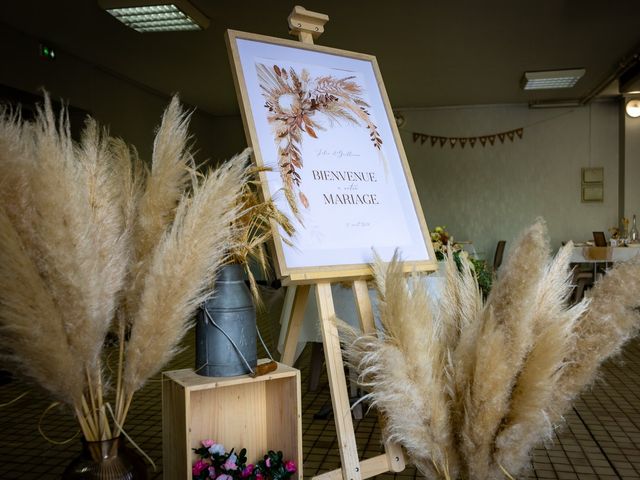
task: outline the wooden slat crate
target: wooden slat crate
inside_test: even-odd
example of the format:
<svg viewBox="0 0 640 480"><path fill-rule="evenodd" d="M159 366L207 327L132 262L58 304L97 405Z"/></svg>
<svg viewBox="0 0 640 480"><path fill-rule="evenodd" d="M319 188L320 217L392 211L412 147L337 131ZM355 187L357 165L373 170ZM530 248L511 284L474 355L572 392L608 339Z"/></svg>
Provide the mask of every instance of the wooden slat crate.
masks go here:
<svg viewBox="0 0 640 480"><path fill-rule="evenodd" d="M163 448L163 462L164 478L175 480L191 480L191 465L198 458L191 449L199 447L202 440L211 439L224 445L227 450L247 448L248 463L254 463L270 450L282 450L285 458L293 460L298 468L294 480L302 477L302 447L300 374L299 370L279 363L276 371L253 379L247 375L231 377L206 377L197 375L190 369L163 372L162 395Z"/></svg>

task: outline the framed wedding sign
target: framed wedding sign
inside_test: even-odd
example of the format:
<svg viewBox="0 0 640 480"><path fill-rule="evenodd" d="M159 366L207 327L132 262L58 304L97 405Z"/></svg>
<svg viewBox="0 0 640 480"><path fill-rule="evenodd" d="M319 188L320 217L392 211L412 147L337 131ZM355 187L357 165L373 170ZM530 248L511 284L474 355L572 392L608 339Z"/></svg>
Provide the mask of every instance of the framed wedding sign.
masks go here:
<svg viewBox="0 0 640 480"><path fill-rule="evenodd" d="M283 241L282 232L275 232L275 249L280 277L293 283L321 279L352 278L369 274L374 249L384 259L390 259L397 248L408 269L434 270L436 262L427 227L375 57L314 45L228 30L227 38L245 130L257 164L271 168L262 177L265 197L274 199L280 209L293 219L297 230L291 245Z"/></svg>

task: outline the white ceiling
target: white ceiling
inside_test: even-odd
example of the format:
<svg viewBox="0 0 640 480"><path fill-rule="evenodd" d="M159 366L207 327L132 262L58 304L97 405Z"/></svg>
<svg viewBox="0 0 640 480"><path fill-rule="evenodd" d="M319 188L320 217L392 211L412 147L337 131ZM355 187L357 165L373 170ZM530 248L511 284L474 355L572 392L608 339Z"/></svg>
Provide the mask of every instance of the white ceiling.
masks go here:
<svg viewBox="0 0 640 480"><path fill-rule="evenodd" d="M328 14L330 19L317 44L377 55L392 105L396 108L478 104L529 103L533 101L584 97L614 71L622 60L635 53L640 45L640 0L508 0L406 1L308 0L304 1L264 0L190 0L212 20L207 31L193 32L140 34L124 26L98 7L97 0L16 0L2 2L0 21L9 27L50 42L57 47L59 55L72 54L105 70L166 95L180 91L183 100L213 115L232 115L238 112L223 34L228 28L287 38L287 16L297 2L308 9ZM520 89L519 80L525 70L546 70L585 67L588 72L571 91L526 92Z"/></svg>

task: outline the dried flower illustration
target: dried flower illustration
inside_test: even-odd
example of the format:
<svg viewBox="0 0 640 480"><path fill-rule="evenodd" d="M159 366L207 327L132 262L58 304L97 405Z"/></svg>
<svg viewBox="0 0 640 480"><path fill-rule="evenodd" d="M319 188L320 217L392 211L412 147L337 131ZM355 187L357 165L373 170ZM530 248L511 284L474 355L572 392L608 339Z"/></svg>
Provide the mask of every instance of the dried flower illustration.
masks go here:
<svg viewBox="0 0 640 480"><path fill-rule="evenodd" d="M294 214L298 213L296 195L304 207L308 209L309 201L302 191L299 170L303 168L301 149L304 134L317 139L320 131L328 130L318 117L324 116L330 127L341 122L364 126L369 130L369 137L375 149L380 150L383 142L376 125L371 120L369 110L370 106L363 98L363 90L353 76L338 78L331 76L321 76L313 78L305 68L298 74L292 66L288 69L276 65L268 66L260 63L256 65L259 80L265 100L265 107L268 111L267 119L272 127L278 151L278 164L286 198Z"/></svg>

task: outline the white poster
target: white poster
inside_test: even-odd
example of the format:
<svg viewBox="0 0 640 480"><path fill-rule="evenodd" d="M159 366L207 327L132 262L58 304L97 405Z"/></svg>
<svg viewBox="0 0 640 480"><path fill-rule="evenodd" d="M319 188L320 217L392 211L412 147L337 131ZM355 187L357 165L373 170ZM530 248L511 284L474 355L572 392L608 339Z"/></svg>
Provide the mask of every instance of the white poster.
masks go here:
<svg viewBox="0 0 640 480"><path fill-rule="evenodd" d="M273 168L267 175L269 193L283 212L293 219L297 230L292 246L281 242L285 270L328 266L368 264L372 261L373 248L384 258L389 258L398 247L405 261L423 262L432 260L426 226L414 192L409 187L411 180L401 147L397 143L389 119L391 115L381 91L372 57L359 56L353 57L297 46L290 46L245 38L236 32L230 35L245 113L258 163Z"/></svg>

